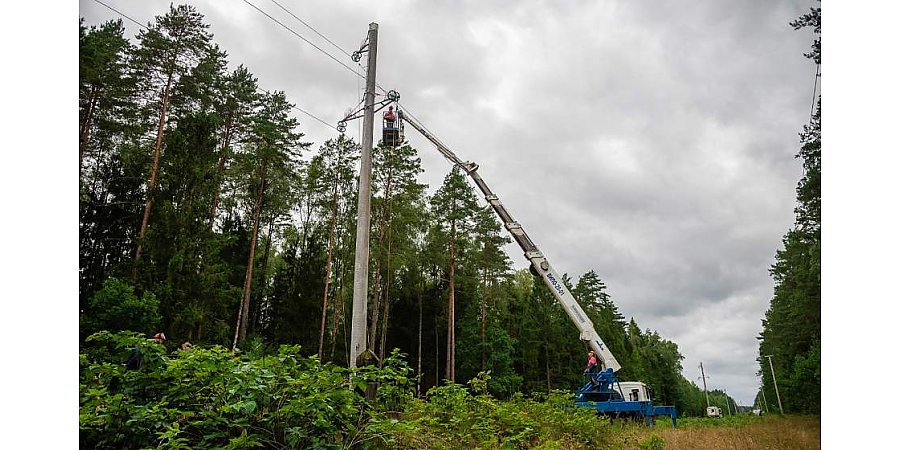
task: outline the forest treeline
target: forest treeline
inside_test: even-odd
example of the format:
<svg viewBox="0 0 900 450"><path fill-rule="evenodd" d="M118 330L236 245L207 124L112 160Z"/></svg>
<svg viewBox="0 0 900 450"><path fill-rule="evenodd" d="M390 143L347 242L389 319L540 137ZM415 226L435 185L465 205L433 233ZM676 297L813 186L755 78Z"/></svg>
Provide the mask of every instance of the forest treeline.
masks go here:
<svg viewBox="0 0 900 450"><path fill-rule="evenodd" d="M800 152L795 156L803 162L803 176L798 183L794 225L783 238L783 248L776 253L775 263L769 271L775 282L774 293L763 321L763 330L759 337L759 372L763 381L762 391L757 394L756 404L768 403L770 411L776 409L779 401L785 413L819 414L821 410L821 94L816 100L814 113L800 135L802 144ZM811 26L816 37L809 53L804 54L818 66L821 62L821 8L813 8L790 24L797 30Z"/></svg>
<svg viewBox="0 0 900 450"><path fill-rule="evenodd" d="M191 6L172 6L129 40L121 20L80 26L79 143L80 332L82 341L97 331L165 332L173 349L181 342L259 352L285 344L300 345L301 353L345 368L348 362L354 257L359 144L342 134L322 143L307 142L284 92L262 90L248 67L233 64L215 42L201 14ZM407 144L394 148L379 145L374 151L368 343L381 361L396 347L406 356L421 394L447 380L464 383L489 370L488 390L500 398L580 386L587 346L547 288L526 270L516 271L502 247L510 241L490 209L481 203L461 172L451 169L433 193L417 179L422 170L416 149ZM683 415L702 415L707 404L703 391L683 376L679 346L620 313L600 275L592 271L564 280L621 364L620 378L646 381L659 404L674 404ZM712 395L724 412L726 395Z"/></svg>

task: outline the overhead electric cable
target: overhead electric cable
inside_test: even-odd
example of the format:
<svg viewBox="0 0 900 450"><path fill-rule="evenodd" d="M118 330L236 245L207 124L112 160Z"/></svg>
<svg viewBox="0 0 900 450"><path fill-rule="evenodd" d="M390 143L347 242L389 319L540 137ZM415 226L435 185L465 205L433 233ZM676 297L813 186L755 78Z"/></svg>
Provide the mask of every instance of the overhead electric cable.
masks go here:
<svg viewBox="0 0 900 450"><path fill-rule="evenodd" d="M814 87L813 92L811 109L810 114L810 122L812 122L812 116L813 118L816 102L816 96L818 80L820 77L820 64L817 64L816 73L814 83Z"/></svg>
<svg viewBox="0 0 900 450"><path fill-rule="evenodd" d="M347 56L352 58L352 55L342 48L320 33L313 27L276 1L273 0L271 1L275 4L287 13L303 24L315 33Z"/></svg>
<svg viewBox="0 0 900 450"><path fill-rule="evenodd" d="M343 48L335 43L326 36L321 33L302 19L275 0L270 0L288 14L311 30L317 35L329 43L347 56L353 58L352 54L348 52ZM387 93L385 89L376 82L376 86L383 94ZM361 71L362 69L362 65L358 64ZM360 76L357 80L365 78ZM362 45L365 43L365 38Z"/></svg>
<svg viewBox="0 0 900 450"><path fill-rule="evenodd" d="M296 36L333 60L351 72L359 77L365 78L365 76L361 74L346 64L342 62L301 35L288 26L276 19L247 0L242 0L247 4L256 10L284 28Z"/></svg>
<svg viewBox="0 0 900 450"><path fill-rule="evenodd" d="M106 4L99 0L93 0L96 2L118 14L123 17L131 21L141 27L145 29L147 29L147 27L134 19L130 17L110 6Z"/></svg>
<svg viewBox="0 0 900 450"><path fill-rule="evenodd" d="M300 108L293 104L293 108L307 115L323 124L332 129L339 132L339 130L333 125L328 123L314 115Z"/></svg>
<svg viewBox="0 0 900 450"><path fill-rule="evenodd" d="M325 121L301 108L295 105L292 105L292 108L297 110L316 120L321 123L330 128L336 131L340 131L335 126ZM147 27L134 19L99 0L93 0L96 2L109 9L122 17L127 19L135 23L145 29L147 29ZM257 91L265 92L265 90L257 86Z"/></svg>

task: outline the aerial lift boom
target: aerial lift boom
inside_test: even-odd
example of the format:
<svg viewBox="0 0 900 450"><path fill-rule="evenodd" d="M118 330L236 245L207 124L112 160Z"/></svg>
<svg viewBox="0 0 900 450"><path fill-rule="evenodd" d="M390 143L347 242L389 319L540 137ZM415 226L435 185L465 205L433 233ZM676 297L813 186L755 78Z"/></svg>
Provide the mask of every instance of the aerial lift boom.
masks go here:
<svg viewBox="0 0 900 450"><path fill-rule="evenodd" d="M677 412L674 406L657 406L653 404L648 387L642 382L619 382L614 373L622 367L596 332L594 325L566 287L560 276L530 238L519 223L515 221L500 201L497 195L493 193L478 173L478 164L462 161L414 118L406 116L398 109L398 136L389 135L386 127L385 141L389 145L403 141L403 124L408 124L430 141L447 160L467 173L479 189L519 246L530 263L530 271L536 276L540 276L580 332L580 338L594 350L604 368L599 372L587 374L591 379L576 391L575 402L576 406L594 409L600 414L612 419L619 418L642 420L650 426L658 415L671 417L672 425L676 426Z"/></svg>
<svg viewBox="0 0 900 450"><path fill-rule="evenodd" d="M473 162L464 162L415 120L401 112L401 120L415 129L424 137L430 141L446 159L467 173L483 194L485 198L523 251L525 256L531 263L531 272L543 280L580 332L580 339L588 343L601 360L604 367L616 372L621 366L597 333L592 322L563 283L560 276L530 238L520 224L515 221L500 201L497 195L493 193L477 172L478 165Z"/></svg>

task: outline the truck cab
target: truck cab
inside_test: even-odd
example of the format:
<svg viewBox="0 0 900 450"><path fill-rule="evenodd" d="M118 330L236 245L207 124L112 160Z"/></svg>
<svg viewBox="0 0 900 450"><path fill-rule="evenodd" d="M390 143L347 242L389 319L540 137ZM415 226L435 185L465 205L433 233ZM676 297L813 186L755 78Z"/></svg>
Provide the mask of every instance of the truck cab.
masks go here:
<svg viewBox="0 0 900 450"><path fill-rule="evenodd" d="M648 401L651 399L648 388L645 383L633 381L627 381L625 382L619 382L618 385L620 388L624 399L628 401Z"/></svg>
<svg viewBox="0 0 900 450"><path fill-rule="evenodd" d="M721 410L719 407L715 406L711 406L707 407L706 412L707 417L721 417Z"/></svg>

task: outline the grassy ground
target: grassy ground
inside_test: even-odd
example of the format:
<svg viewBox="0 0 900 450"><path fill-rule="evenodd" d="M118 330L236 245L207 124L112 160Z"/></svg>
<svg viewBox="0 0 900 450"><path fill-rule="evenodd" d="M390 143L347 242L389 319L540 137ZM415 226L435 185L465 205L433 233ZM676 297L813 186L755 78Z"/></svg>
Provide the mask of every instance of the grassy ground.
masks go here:
<svg viewBox="0 0 900 450"><path fill-rule="evenodd" d="M629 425L614 426L615 442L620 443L620 449L649 450L691 450L702 449L709 450L742 449L801 450L821 448L821 425L819 417L799 416L780 417L776 416L755 417L751 416L732 416L715 419L695 418L679 420L678 428L672 430L670 421L658 421L653 428Z"/></svg>

